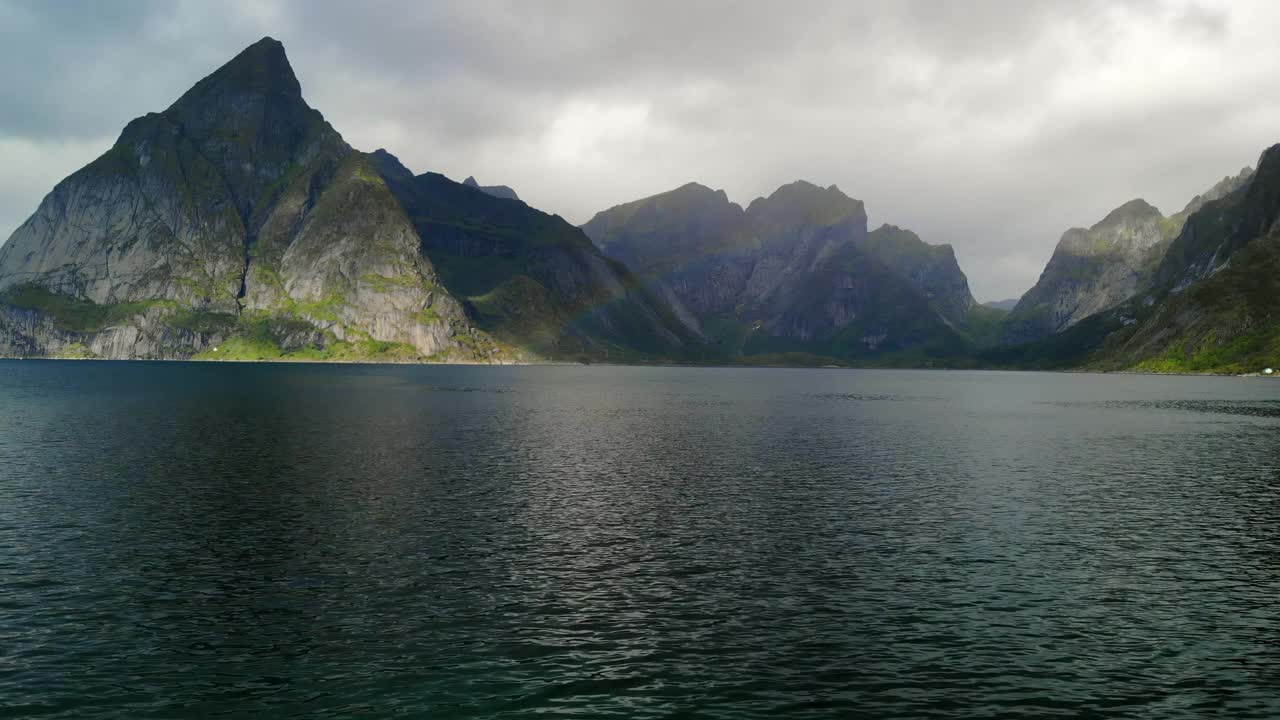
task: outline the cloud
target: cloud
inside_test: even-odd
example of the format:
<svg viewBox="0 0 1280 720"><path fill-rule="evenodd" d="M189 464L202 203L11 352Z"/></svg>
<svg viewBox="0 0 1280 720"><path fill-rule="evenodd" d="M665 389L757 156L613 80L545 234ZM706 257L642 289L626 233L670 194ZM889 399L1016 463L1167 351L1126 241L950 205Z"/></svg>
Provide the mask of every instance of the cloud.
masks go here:
<svg viewBox="0 0 1280 720"><path fill-rule="evenodd" d="M263 34L283 40L308 98L358 148L388 147L414 169L511 185L534 205L581 223L600 209L699 180L744 203L796 178L837 185L866 202L872 221L912 227L930 242L953 244L979 298L1017 296L1034 282L1063 229L1090 225L1125 200L1141 195L1169 213L1280 138L1280 50L1267 35L1280 19L1280 7L1268 2L1095 1L871 2L819 1L801 4L478 0L439 3L237 2L44 3L0 1L0 60L7 69L0 90L15 101L0 106L0 148L8 150L0 193L0 233L6 233L35 208L33 193L102 151L130 118L165 107L190 85Z"/></svg>

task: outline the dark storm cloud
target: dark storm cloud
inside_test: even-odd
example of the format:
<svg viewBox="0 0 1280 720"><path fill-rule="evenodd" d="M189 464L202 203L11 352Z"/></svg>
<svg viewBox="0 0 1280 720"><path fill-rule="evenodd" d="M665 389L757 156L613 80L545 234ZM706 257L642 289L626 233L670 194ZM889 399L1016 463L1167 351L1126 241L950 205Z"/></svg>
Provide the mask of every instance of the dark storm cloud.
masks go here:
<svg viewBox="0 0 1280 720"><path fill-rule="evenodd" d="M11 101L0 106L0 150L7 160L0 186L0 234L16 226L54 182L102 151L131 117L165 107L197 79L264 34L284 41L308 99L358 148L388 147L414 168L512 185L533 204L581 223L597 210L696 180L722 188L742 204L796 177L832 185L866 201L872 221L913 227L928 241L953 243L979 297L1017 295L1032 283L1065 227L1090 224L1121 202L1142 195L1168 213L1280 137L1280 83L1271 71L1280 53L1267 35L1277 12L1270 3L1112 2L699 2L262 2L6 3L0 0L0 88Z"/></svg>

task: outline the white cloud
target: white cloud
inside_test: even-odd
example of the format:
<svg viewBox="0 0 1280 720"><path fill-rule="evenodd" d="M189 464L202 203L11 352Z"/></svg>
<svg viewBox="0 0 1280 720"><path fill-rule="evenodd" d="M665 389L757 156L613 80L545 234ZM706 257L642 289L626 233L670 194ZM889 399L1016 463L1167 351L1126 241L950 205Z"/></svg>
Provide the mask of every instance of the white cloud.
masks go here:
<svg viewBox="0 0 1280 720"><path fill-rule="evenodd" d="M615 146L638 142L650 134L649 108L643 104L609 105L593 102L576 100L570 102L555 116L542 141L547 160L555 171L572 171L586 165L606 163L618 154Z"/></svg>

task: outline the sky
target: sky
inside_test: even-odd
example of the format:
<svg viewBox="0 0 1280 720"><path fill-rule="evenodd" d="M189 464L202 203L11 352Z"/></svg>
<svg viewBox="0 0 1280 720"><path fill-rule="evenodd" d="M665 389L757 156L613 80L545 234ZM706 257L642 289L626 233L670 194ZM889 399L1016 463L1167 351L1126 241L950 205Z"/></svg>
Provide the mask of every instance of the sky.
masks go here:
<svg viewBox="0 0 1280 720"><path fill-rule="evenodd" d="M1092 224L1129 199L1141 196L1169 215L1218 180L1250 164L1280 138L1279 3L1268 0L976 1L612 2L608 0L415 2L297 0L76 2L0 0L0 220L0 237L8 237L56 183L109 148L129 119L167 107L188 87L264 35L283 41L306 98L359 150L387 148L414 170L513 186L529 204L581 224L598 211L695 181L720 189L742 205L796 179L832 185L865 202L872 228L886 222L914 230L929 243L951 243L979 301L1018 296L1034 283L1065 229Z"/></svg>

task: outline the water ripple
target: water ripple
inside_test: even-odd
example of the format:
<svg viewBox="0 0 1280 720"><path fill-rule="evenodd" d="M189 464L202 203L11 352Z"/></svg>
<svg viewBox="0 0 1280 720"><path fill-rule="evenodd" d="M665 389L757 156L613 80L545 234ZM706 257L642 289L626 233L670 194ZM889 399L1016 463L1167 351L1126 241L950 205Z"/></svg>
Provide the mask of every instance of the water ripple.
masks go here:
<svg viewBox="0 0 1280 720"><path fill-rule="evenodd" d="M1278 717L1280 707L1280 448L1268 408L1280 407L1280 383L1188 378L1117 378L1071 375L640 368L427 368L0 362L0 716L107 717L792 718Z"/></svg>

